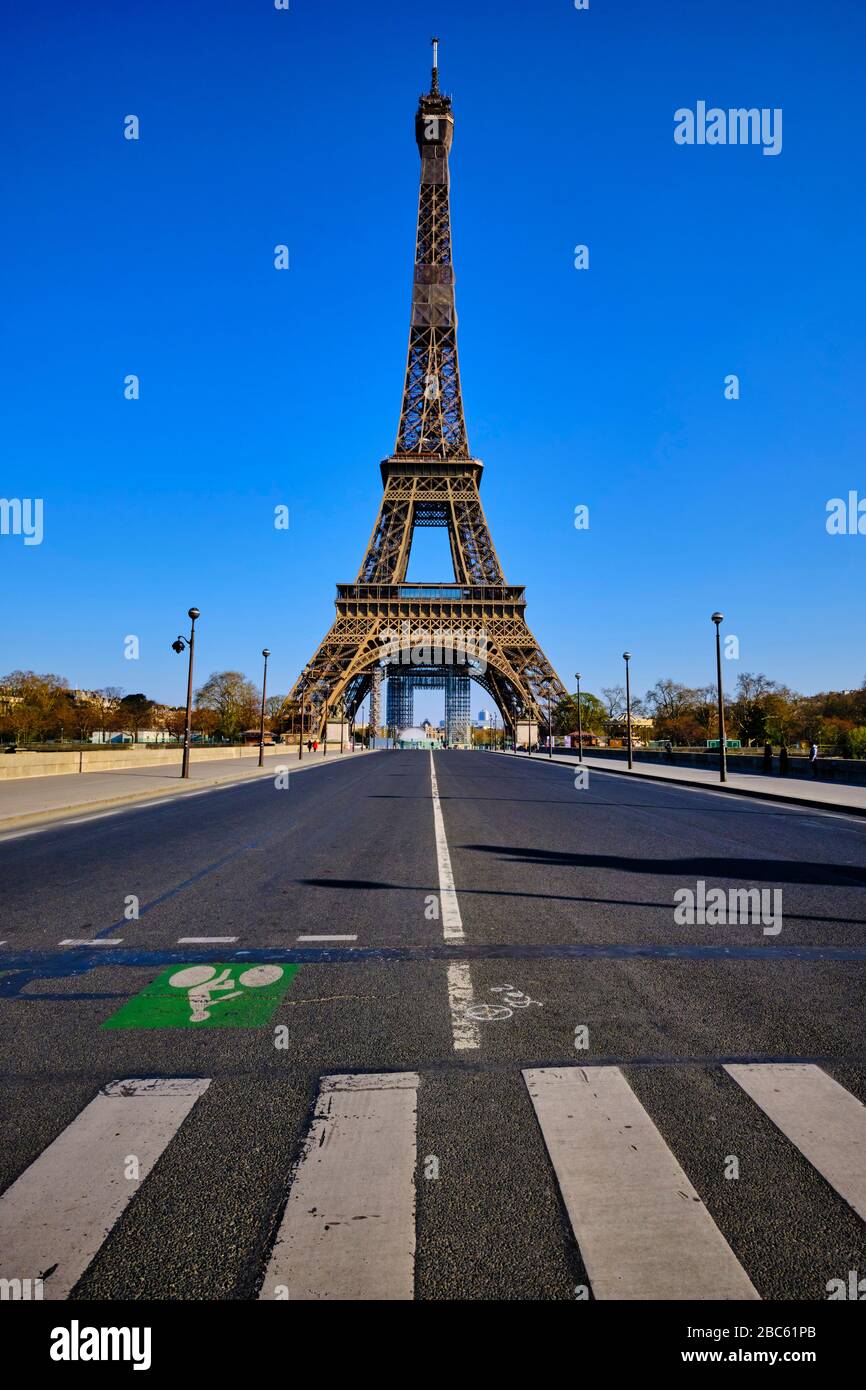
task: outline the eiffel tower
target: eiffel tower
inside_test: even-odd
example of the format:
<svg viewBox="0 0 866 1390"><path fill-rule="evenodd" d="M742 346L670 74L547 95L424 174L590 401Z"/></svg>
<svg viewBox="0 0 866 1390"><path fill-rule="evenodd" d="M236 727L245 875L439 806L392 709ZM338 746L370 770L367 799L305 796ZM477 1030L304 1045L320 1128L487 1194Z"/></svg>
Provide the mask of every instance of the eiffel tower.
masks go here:
<svg viewBox="0 0 866 1390"><path fill-rule="evenodd" d="M461 742L454 723L468 718L469 679L475 679L492 697L515 744L536 738L539 724L548 726L548 712L568 693L526 624L524 588L507 584L485 517L479 493L482 463L470 455L459 375L450 216L448 157L455 129L451 98L439 91L438 40L434 39L431 88L420 97L414 125L421 161L415 264L407 364L395 451L380 464L384 490L380 509L355 583L337 585L336 620L288 696L282 712L283 725L304 738L328 739L329 721L350 722L367 694L371 693L370 724L379 730L381 681L388 679L389 723L412 724L412 693L419 687L445 688L446 707L463 711L445 724L448 743ZM405 583L415 527L447 527L454 574L446 583Z"/></svg>

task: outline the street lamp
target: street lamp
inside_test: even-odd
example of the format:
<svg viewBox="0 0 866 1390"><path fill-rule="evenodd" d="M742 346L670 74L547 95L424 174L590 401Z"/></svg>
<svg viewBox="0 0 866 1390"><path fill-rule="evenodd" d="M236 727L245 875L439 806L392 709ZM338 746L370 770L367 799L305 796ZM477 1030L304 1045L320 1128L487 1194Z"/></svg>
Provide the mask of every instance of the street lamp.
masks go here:
<svg viewBox="0 0 866 1390"><path fill-rule="evenodd" d="M264 661L263 683L261 707L260 733L259 756L258 763L259 767L263 767L264 755L265 714L266 694L267 672L267 664L270 653L269 649L263 649L262 654Z"/></svg>
<svg viewBox="0 0 866 1390"><path fill-rule="evenodd" d="M553 746L552 706L552 686L549 685L548 690L548 757L552 760Z"/></svg>
<svg viewBox="0 0 866 1390"><path fill-rule="evenodd" d="M579 762L583 762L581 709L580 698L580 673L576 673L577 695L578 743Z"/></svg>
<svg viewBox="0 0 866 1390"><path fill-rule="evenodd" d="M303 748L304 720L304 695L309 672L309 667L305 667L300 676L299 687L300 721L299 736L299 760L302 760Z"/></svg>
<svg viewBox="0 0 866 1390"><path fill-rule="evenodd" d="M720 625L725 616L719 612L715 612L710 616L716 628L717 689L718 697L719 742L719 773L721 782L727 782L727 777L726 735L725 728L720 636Z"/></svg>
<svg viewBox="0 0 866 1390"><path fill-rule="evenodd" d="M532 757L531 730L531 702L527 702L525 710L527 721L527 751L529 756Z"/></svg>
<svg viewBox="0 0 866 1390"><path fill-rule="evenodd" d="M189 771L193 682L193 674L195 622L200 615L200 610L193 607L188 610L188 615L191 620L191 631L188 640L179 635L171 645L173 650L179 654L188 648L189 654L187 695L181 777L189 779Z"/></svg>
<svg viewBox="0 0 866 1390"><path fill-rule="evenodd" d="M628 768L633 769L632 738L631 713L630 686L630 671L629 664L631 656L630 652L623 652L623 658L626 664L626 687L627 709L627 734L628 756Z"/></svg>

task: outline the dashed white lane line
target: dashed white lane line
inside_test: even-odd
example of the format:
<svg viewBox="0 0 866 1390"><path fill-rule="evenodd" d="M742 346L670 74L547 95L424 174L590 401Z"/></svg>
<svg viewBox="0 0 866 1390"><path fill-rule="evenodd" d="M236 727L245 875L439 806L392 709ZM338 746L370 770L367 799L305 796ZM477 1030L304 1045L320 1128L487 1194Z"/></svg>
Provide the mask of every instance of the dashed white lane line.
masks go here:
<svg viewBox="0 0 866 1390"><path fill-rule="evenodd" d="M306 934L297 936L298 942L352 942L357 940L357 934L348 934L341 935L335 934Z"/></svg>
<svg viewBox="0 0 866 1390"><path fill-rule="evenodd" d="M68 938L60 941L58 945L65 946L92 946L96 947L107 946L112 946L122 944L122 938L112 938L82 939Z"/></svg>
<svg viewBox="0 0 866 1390"><path fill-rule="evenodd" d="M118 1080L107 1085L0 1197L0 1275L5 1279L35 1278L52 1269L42 1289L45 1300L66 1298L122 1212L210 1082L206 1079L152 1079ZM130 1154L138 1160L137 1176L130 1178Z"/></svg>
<svg viewBox="0 0 866 1390"><path fill-rule="evenodd" d="M674 1155L618 1067L534 1068L523 1073L596 1299L650 1300L753 1300L760 1297Z"/></svg>
<svg viewBox="0 0 866 1390"><path fill-rule="evenodd" d="M416 1114L419 1079L416 1073L339 1075L322 1078L314 1116L304 1144L261 1292L261 1299L318 1300L410 1300L414 1297Z"/></svg>
<svg viewBox="0 0 866 1390"><path fill-rule="evenodd" d="M178 938L178 944L224 944L233 943L238 940L238 936L191 936L189 937Z"/></svg>
<svg viewBox="0 0 866 1390"><path fill-rule="evenodd" d="M786 1137L865 1222L866 1218L866 1106L818 1066L811 1064L728 1064L725 1069Z"/></svg>
<svg viewBox="0 0 866 1390"><path fill-rule="evenodd" d="M444 940L464 941L465 937L454 882L450 856L438 792L438 788L432 749L430 755L430 769L438 872L440 891L440 907L443 930Z"/></svg>

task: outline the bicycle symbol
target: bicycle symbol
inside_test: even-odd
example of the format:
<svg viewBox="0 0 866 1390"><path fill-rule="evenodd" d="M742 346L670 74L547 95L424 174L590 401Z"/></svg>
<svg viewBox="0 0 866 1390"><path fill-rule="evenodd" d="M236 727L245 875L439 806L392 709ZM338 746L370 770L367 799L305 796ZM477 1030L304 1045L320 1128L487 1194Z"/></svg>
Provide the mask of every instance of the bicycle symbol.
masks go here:
<svg viewBox="0 0 866 1390"><path fill-rule="evenodd" d="M475 1022L482 1022L502 1020L512 1017L514 1010L528 1008L534 1004L538 1007L544 1007L540 1002L534 1000L511 984L493 987L488 992L502 995L502 1002L497 1004L473 1003L467 1006L464 1011L464 1017Z"/></svg>
<svg viewBox="0 0 866 1390"><path fill-rule="evenodd" d="M282 967L274 965L260 965L247 968L236 979L232 978L232 968L226 967L218 976L215 967L205 965L193 965L174 973L169 980L170 986L187 991L190 1013L190 1023L207 1022L212 1008L240 996L247 988L260 988L273 984L281 978L284 973ZM222 995L219 999L211 997L218 992Z"/></svg>

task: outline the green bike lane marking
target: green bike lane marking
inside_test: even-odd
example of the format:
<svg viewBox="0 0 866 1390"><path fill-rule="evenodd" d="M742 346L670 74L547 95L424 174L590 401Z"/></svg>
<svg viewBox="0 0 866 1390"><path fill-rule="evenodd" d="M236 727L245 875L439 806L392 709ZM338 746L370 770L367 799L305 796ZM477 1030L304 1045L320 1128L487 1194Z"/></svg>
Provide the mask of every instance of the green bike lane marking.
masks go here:
<svg viewBox="0 0 866 1390"><path fill-rule="evenodd" d="M268 1023L285 995L299 965L199 963L173 966L161 973L100 1026L104 1029L149 1028L261 1027Z"/></svg>

